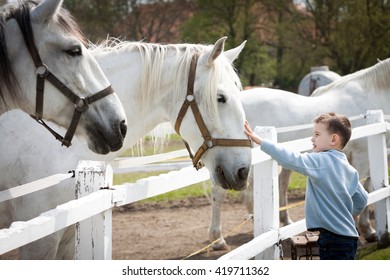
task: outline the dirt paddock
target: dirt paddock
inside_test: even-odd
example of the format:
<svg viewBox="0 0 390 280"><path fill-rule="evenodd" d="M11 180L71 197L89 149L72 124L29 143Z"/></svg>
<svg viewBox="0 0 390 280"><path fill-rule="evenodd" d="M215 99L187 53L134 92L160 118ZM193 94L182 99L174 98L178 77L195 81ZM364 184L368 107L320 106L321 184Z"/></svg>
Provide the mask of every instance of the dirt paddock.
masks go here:
<svg viewBox="0 0 390 280"><path fill-rule="evenodd" d="M135 260L152 259L166 260L171 259L193 259L198 260L217 259L228 252L228 250L221 251L205 250L188 258L188 256L201 250L209 245L208 232L211 216L211 207L209 201L204 197L181 200L181 201L140 205L135 205L118 209L113 213L113 259L131 259ZM236 248L249 241L253 238L253 225L251 220L247 220L248 214L243 204L237 199L226 199L222 205L222 233L231 249ZM290 210L293 220L303 219L303 204ZM285 258L290 258L290 245L288 240L282 244ZM292 203L303 200L303 196L296 196L290 199Z"/></svg>

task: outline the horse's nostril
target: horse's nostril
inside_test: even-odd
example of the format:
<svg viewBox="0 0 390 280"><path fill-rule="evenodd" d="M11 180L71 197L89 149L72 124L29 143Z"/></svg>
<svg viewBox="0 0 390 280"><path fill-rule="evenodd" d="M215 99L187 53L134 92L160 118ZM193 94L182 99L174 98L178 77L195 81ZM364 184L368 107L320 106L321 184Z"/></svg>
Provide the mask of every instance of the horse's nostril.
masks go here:
<svg viewBox="0 0 390 280"><path fill-rule="evenodd" d="M127 125L125 120L122 120L120 123L120 129L121 135L124 139L125 138L127 131Z"/></svg>
<svg viewBox="0 0 390 280"><path fill-rule="evenodd" d="M248 177L249 172L249 168L240 168L238 171L238 177L242 180L246 180Z"/></svg>

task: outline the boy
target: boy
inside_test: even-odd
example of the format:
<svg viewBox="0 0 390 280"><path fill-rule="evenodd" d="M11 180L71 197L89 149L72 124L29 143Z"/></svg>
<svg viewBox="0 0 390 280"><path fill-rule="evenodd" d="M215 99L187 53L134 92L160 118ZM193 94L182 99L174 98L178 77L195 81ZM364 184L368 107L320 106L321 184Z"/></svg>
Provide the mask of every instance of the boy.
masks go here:
<svg viewBox="0 0 390 280"><path fill-rule="evenodd" d="M262 139L253 133L247 121L245 125L245 132L251 140L260 145L261 150L268 154L280 164L287 168L307 176L306 201L305 208L306 224L309 231L320 231L318 243L321 260L338 259L354 260L357 249L358 233L355 225L354 216L358 215L366 207L368 195L359 181L358 173L349 163L345 155L341 151L348 142L351 135L351 125L347 117L332 112L318 116L314 120L313 136L311 140L313 144L313 153L297 153L285 149L267 139Z"/></svg>

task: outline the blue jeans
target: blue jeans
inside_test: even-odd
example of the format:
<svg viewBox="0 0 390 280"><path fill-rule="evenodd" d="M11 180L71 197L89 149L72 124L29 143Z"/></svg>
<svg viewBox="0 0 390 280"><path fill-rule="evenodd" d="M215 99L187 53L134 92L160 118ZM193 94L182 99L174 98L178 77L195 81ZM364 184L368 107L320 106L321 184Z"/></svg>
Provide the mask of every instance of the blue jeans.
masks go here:
<svg viewBox="0 0 390 280"><path fill-rule="evenodd" d="M357 238L338 235L328 231L320 231L319 240L318 238L317 244L319 247L320 260L354 260L358 246L358 242Z"/></svg>

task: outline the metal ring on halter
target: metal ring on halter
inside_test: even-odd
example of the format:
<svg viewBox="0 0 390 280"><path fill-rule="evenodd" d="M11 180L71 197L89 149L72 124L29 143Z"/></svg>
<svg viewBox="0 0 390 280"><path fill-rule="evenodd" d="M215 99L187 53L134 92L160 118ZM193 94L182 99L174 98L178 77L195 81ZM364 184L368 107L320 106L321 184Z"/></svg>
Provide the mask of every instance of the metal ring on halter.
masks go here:
<svg viewBox="0 0 390 280"><path fill-rule="evenodd" d="M45 77L47 76L49 72L48 70L48 66L44 64L42 64L37 67L35 73L36 71L36 75L38 75L40 77Z"/></svg>
<svg viewBox="0 0 390 280"><path fill-rule="evenodd" d="M187 95L186 97L187 101L192 102L194 100L194 96L192 95Z"/></svg>
<svg viewBox="0 0 390 280"><path fill-rule="evenodd" d="M75 110L76 110L80 112L84 112L88 110L89 106L88 102L84 97L80 97L75 103Z"/></svg>
<svg viewBox="0 0 390 280"><path fill-rule="evenodd" d="M212 140L210 139L205 141L206 145L208 148L212 148L214 145Z"/></svg>

